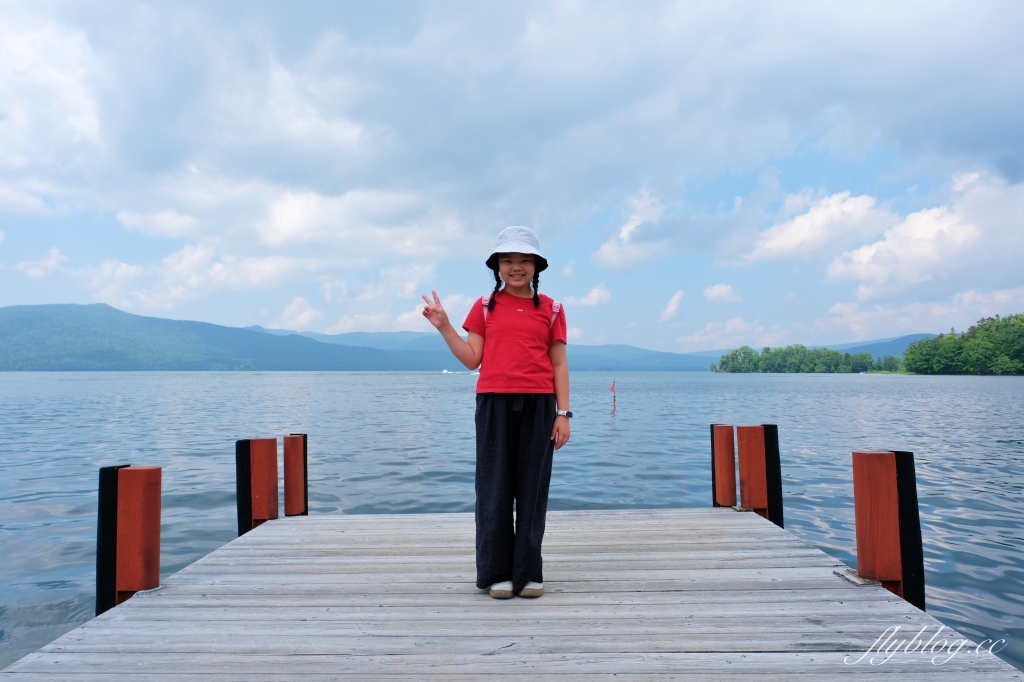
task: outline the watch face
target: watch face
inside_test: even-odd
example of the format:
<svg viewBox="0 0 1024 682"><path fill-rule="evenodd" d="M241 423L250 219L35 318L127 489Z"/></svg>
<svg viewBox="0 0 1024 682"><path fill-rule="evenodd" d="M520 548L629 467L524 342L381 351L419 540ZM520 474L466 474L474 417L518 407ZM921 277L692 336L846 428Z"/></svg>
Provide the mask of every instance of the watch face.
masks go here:
<svg viewBox="0 0 1024 682"><path fill-rule="evenodd" d="M571 419L573 417L573 413L571 411L567 411L565 414L565 416Z"/></svg>

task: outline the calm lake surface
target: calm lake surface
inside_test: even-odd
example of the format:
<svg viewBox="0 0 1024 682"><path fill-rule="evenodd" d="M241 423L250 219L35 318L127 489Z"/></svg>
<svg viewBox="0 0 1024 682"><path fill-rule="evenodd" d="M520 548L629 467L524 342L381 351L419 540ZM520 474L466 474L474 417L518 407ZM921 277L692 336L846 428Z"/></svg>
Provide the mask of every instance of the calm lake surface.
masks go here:
<svg viewBox="0 0 1024 682"><path fill-rule="evenodd" d="M168 576L235 537L234 440L308 432L311 513L465 512L473 510L473 421L475 377L464 373L0 373L0 669L93 616L97 470L100 466L123 463L163 466L162 574ZM883 375L718 375L707 373L576 373L572 375L573 440L555 456L550 509L574 509L708 506L710 502L708 423L779 424L786 528L853 567L856 563L850 452L856 449L901 449L915 452L925 558L928 612L977 640L1004 638L1010 643L999 655L1021 669L1024 663L1024 378L922 377ZM608 386L617 380L618 408L611 410Z"/></svg>

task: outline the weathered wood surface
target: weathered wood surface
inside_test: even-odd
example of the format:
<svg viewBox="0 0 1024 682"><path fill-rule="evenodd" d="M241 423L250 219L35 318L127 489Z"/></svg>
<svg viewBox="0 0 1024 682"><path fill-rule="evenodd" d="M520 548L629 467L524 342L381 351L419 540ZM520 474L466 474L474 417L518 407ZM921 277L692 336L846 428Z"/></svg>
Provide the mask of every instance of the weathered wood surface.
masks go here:
<svg viewBox="0 0 1024 682"><path fill-rule="evenodd" d="M887 628L899 625L902 640L925 628L927 638L940 627L939 622L876 585L856 586L832 573L846 566L756 515L725 509L557 512L549 514L544 554L546 595L539 599L493 600L474 586L473 516L461 514L292 517L267 523L167 579L161 591L138 595L4 670L3 679L93 681L126 674L133 680L382 680L506 678L584 680L615 679L829 679L846 675L862 681L899 676L902 682L951 679L1022 680L1024 675L992 655L967 644L945 664L933 665L933 654L898 653L877 666L859 658ZM946 628L940 638L959 641L960 636Z"/></svg>

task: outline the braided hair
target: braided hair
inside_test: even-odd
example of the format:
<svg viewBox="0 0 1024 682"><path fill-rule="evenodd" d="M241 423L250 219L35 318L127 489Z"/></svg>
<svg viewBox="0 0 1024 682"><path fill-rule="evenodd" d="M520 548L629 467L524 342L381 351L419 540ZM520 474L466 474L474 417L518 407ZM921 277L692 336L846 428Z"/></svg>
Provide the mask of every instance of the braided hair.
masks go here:
<svg viewBox="0 0 1024 682"><path fill-rule="evenodd" d="M496 301L496 297L502 287L503 284L498 267L492 270L494 276L495 282L494 290L490 296L487 306L489 312L493 312ZM539 273L536 269L532 280L533 296L533 303L535 308L539 307L541 303L539 295Z"/></svg>
<svg viewBox="0 0 1024 682"><path fill-rule="evenodd" d="M496 268L492 270L495 280L495 287L489 299L487 306L489 312L493 312L495 305L496 297L502 286L502 282L499 270Z"/></svg>

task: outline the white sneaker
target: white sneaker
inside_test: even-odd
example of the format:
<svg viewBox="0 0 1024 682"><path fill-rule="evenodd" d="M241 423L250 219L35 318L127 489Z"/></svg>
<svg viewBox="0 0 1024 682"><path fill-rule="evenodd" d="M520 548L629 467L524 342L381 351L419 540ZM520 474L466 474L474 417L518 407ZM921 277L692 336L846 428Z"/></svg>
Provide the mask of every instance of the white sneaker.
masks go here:
<svg viewBox="0 0 1024 682"><path fill-rule="evenodd" d="M527 583L519 593L520 597L534 598L542 596L544 593L544 588L543 583L531 582Z"/></svg>
<svg viewBox="0 0 1024 682"><path fill-rule="evenodd" d="M489 593L492 598L501 599L508 599L514 597L513 586L511 580L492 584L489 589Z"/></svg>

